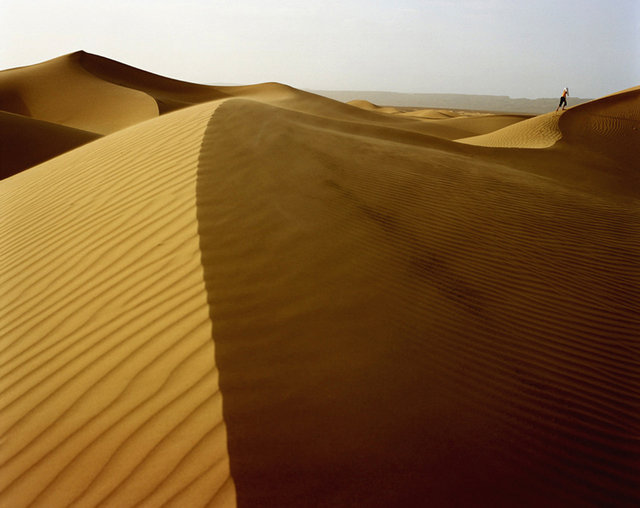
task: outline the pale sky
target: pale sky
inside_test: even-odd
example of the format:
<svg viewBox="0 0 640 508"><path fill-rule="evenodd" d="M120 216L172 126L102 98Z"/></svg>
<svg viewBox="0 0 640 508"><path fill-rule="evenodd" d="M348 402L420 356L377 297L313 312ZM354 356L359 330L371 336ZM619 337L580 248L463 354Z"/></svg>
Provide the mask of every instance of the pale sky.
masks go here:
<svg viewBox="0 0 640 508"><path fill-rule="evenodd" d="M595 98L640 84L640 0L339 0L309 1L281 0L0 0L0 69L32 64L81 49L163 75L192 82L249 84L275 80L298 88L334 90L371 90L422 93L458 93L504 95L533 98L558 96L565 85L573 96Z"/></svg>

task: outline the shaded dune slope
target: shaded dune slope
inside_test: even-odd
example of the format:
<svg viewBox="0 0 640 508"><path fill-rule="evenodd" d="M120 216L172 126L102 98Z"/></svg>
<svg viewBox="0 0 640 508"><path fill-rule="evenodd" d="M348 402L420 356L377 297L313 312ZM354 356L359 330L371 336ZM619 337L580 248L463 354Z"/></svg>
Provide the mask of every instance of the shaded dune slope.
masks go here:
<svg viewBox="0 0 640 508"><path fill-rule="evenodd" d="M520 167L499 165L446 145L417 145L353 134L339 125L328 126L313 115L303 115L248 100L229 100L213 115L203 142L198 179L199 232L227 427L232 472L241 506L298 506L305 498L320 506L410 506L414 505L461 506L478 503L495 506L592 506L610 503L629 507L638 502L638 443L634 436L640 393L638 370L640 321L634 307L640 295L637 260L640 253L639 213L635 204L576 190L565 182L528 173L526 153Z"/></svg>
<svg viewBox="0 0 640 508"><path fill-rule="evenodd" d="M4 296L0 316L0 436L0 503L4 506L172 506L233 505L235 493L229 474L225 427L199 250L195 193L198 156L204 130L216 103L212 103L154 120L108 136L3 181L0 187L3 219L0 228L0 282Z"/></svg>
<svg viewBox="0 0 640 508"><path fill-rule="evenodd" d="M34 119L20 115L0 111L0 180L5 178L65 152L99 138L98 134L68 127L61 125Z"/></svg>

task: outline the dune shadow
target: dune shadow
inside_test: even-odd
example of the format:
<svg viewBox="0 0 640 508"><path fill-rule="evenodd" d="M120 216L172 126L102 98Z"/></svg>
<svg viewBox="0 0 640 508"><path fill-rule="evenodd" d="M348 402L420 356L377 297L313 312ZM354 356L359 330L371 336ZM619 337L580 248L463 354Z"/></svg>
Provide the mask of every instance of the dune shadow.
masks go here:
<svg viewBox="0 0 640 508"><path fill-rule="evenodd" d="M586 425L569 409L567 397L580 405L582 387L556 366L572 363L571 357L552 348L546 331L521 319L522 312L505 317L496 311L497 300L504 314L515 304L501 293L520 277L528 277L532 262L501 272L503 264L492 249L493 235L512 235L517 219L507 207L503 224L470 242L460 233L465 250L453 249L450 231L458 231L479 212L463 208L473 202L475 180L450 183L451 168L433 165L427 179L423 160L399 162L396 152L367 152L353 140L303 125L294 115L250 101L230 101L218 107L207 128L200 155L197 183L197 207L200 244L227 435L231 469L239 506L514 506L561 506L588 499L607 499L623 480L609 477L584 485L602 471L590 462L600 456L611 466L616 449L600 449L573 429ZM471 197L455 209L432 188L439 177ZM386 159L407 169L393 175L386 171ZM534 319L539 319L535 305L550 295L531 294ZM510 240L521 249L530 248L528 235ZM498 206L522 205L522 199L506 196ZM447 221L429 211L436 201ZM591 371L585 369L571 375L590 380ZM547 270L543 257L535 269ZM420 205L407 213L413 199ZM357 164L348 154L359 153ZM462 256L468 263L454 263Z"/></svg>
<svg viewBox="0 0 640 508"><path fill-rule="evenodd" d="M308 187L315 196L297 196L288 185L295 181L281 175L273 179L260 168L261 155L254 146L256 138L277 152L280 144L264 132L258 120L249 126L222 104L210 122L200 156L197 191L200 244L227 429L230 464L240 506L390 506L409 505L447 496L456 480L435 456L456 448L458 452L443 461L458 460L466 446L442 435L444 420L453 419L457 407L441 392L432 390L440 373L430 364L413 362L403 349L403 325L392 309L401 303L376 283L376 273L353 265L379 256L366 239L357 237L360 219L369 224L365 236L385 234L388 228L378 220L385 212L364 206L321 175ZM337 207L322 217L314 216L314 204L308 218L293 213L297 209L304 215L308 199L326 209L320 197ZM357 221L332 230L351 212L358 214ZM483 483L467 473L466 480ZM344 254L355 253L355 261ZM468 468L460 463L459 473Z"/></svg>

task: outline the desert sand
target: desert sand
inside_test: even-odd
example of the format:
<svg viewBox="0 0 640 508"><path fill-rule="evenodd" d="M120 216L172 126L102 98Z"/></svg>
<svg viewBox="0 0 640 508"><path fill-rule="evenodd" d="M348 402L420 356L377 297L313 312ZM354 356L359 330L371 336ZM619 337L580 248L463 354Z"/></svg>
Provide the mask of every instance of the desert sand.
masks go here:
<svg viewBox="0 0 640 508"><path fill-rule="evenodd" d="M438 109L383 107L362 101L348 105L277 83L227 87L197 85L157 76L99 56L78 52L36 65L0 72L1 176L0 187L0 506L65 506L633 506L640 503L640 312L640 86L558 112L535 116Z"/></svg>
<svg viewBox="0 0 640 508"><path fill-rule="evenodd" d="M447 112L452 109L459 110L490 112L504 114L515 114L537 115L546 113L555 109L558 103L558 97L529 99L525 98L514 98L507 96L449 93L402 93L385 91L349 90L316 90L307 90L338 101L350 103L363 101L375 104L390 105L381 107L392 107L400 109L433 109ZM594 99L573 96L571 102L572 106L584 103ZM434 76L443 70L431 69Z"/></svg>

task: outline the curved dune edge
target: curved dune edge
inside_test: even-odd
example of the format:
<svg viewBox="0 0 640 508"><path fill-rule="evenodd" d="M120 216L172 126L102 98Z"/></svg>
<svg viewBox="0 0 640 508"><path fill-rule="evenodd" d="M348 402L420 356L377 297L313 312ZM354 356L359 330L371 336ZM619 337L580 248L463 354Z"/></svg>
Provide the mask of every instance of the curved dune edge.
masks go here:
<svg viewBox="0 0 640 508"><path fill-rule="evenodd" d="M190 108L128 128L0 182L0 282L5 299L0 314L0 505L82 506L235 505L296 507L308 500L324 506L520 505L543 506L638 505L637 403L640 399L638 317L640 239L634 159L620 173L629 194L604 193L594 177L600 168L574 150L504 151L505 157L411 132L432 132L427 122L377 115L275 83L228 89L236 98ZM562 140L581 148L603 117L596 106L584 132ZM621 135L606 137L607 152L634 137L633 120L624 119ZM541 161L551 167L542 177L535 172Z"/></svg>
<svg viewBox="0 0 640 508"><path fill-rule="evenodd" d="M328 127L321 117L299 114L254 100L226 100L212 117L203 141L197 186L199 228L204 276L210 299L231 466L240 506L298 507L307 498L322 506L475 506L590 506L615 501L628 506L638 502L633 461L639 453L632 429L637 418L631 406L640 394L636 378L639 322L633 303L639 298L636 261L640 251L636 209L628 202L601 198L528 171L537 154L523 153L515 167L497 164L447 145L445 149L413 145L404 140L352 135L352 125L337 122ZM584 165L582 178L592 169Z"/></svg>
<svg viewBox="0 0 640 508"><path fill-rule="evenodd" d="M480 113L482 112L439 109L421 109L385 107L381 107L365 100L355 100L346 103L350 105L369 112L382 113L392 118L398 119L402 118L421 121L421 132L436 137L449 140L457 140L486 134L522 121L531 117L531 115Z"/></svg>
<svg viewBox="0 0 640 508"><path fill-rule="evenodd" d="M559 126L563 134L563 142L586 148L590 151L604 153L624 166L631 168L637 179L639 172L632 169L638 167L638 147L640 143L640 86L638 86L609 95L597 100L582 104L568 110L560 117Z"/></svg>
<svg viewBox="0 0 640 508"><path fill-rule="evenodd" d="M623 159L628 160L636 156L634 148L640 135L640 87L635 87L569 108L565 111L550 112L486 134L455 140L461 143L479 146L507 148L549 148L561 140L571 144L579 144L600 151L605 150L618 159L622 150Z"/></svg>
<svg viewBox="0 0 640 508"><path fill-rule="evenodd" d="M99 138L98 134L43 121L16 114L0 111L0 180L43 162L72 149Z"/></svg>
<svg viewBox="0 0 640 508"><path fill-rule="evenodd" d="M559 113L548 113L543 115L537 116L497 130L489 133L471 137L458 139L456 141L460 143L477 146L507 148L547 148L552 146L563 137L559 127Z"/></svg>
<svg viewBox="0 0 640 508"><path fill-rule="evenodd" d="M218 104L212 102L128 128L0 182L2 208L0 274L4 302L0 316L0 436L0 505L16 507L34 504L42 506L156 506L235 505L235 490L229 471L225 427L199 249L195 190L200 145L208 121Z"/></svg>
<svg viewBox="0 0 640 508"><path fill-rule="evenodd" d="M107 58L80 51L38 64L0 72L0 110L102 134L110 133L175 110L201 103L225 98L246 97L285 109L351 122L390 127L447 139L455 139L477 133L476 129L468 130L442 124L431 124L420 118L402 114L382 115L287 86L279 83L266 83L243 86L210 86L184 82L147 72Z"/></svg>
<svg viewBox="0 0 640 508"><path fill-rule="evenodd" d="M423 131L422 123L415 119L384 117L279 83L266 83L242 86L210 86L184 82L147 72L107 58L79 51L41 63L0 72L0 110L102 134L110 133L175 110L205 102L233 97L246 97L296 111L303 111L330 118L378 124L389 124L410 130Z"/></svg>
<svg viewBox="0 0 640 508"><path fill-rule="evenodd" d="M5 111L100 134L108 134L151 118L157 117L159 113L158 106L154 98L138 90L108 82L95 76L78 64L78 54L74 53L37 64L19 68L0 71L0 109Z"/></svg>

